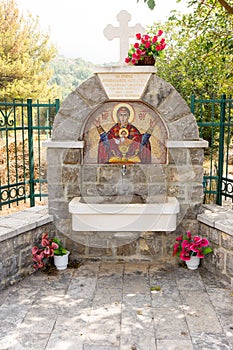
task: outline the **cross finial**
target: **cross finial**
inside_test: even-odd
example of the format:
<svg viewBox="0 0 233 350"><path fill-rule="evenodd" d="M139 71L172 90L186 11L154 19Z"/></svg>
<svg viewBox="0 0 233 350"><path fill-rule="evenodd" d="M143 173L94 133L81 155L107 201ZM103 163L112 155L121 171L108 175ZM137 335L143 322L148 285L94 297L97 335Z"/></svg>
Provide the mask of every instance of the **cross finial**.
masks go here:
<svg viewBox="0 0 233 350"><path fill-rule="evenodd" d="M104 32L105 37L109 40L113 40L115 38L119 38L120 40L120 59L119 63L121 64L124 63L124 60L127 55L129 48L129 38L135 36L135 34L139 32L143 34L145 33L145 29L144 28L141 24L137 23L135 26L131 27L128 26L128 22L131 20L131 16L127 11L123 10L117 15L117 19L119 23L119 27L114 27L110 24L109 24L105 27Z"/></svg>

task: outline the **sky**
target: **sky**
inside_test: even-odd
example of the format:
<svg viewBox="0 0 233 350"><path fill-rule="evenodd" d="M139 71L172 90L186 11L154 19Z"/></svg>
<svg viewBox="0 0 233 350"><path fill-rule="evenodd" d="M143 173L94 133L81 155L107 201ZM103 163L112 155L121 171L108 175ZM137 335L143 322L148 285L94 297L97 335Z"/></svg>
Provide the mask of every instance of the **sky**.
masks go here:
<svg viewBox="0 0 233 350"><path fill-rule="evenodd" d="M133 26L138 22L145 28L160 20L164 21L172 9L177 9L183 12L188 12L185 0L176 5L176 0L156 0L157 4L153 11L150 10L143 0L127 0L67 0L63 1L47 0L16 0L18 7L23 14L27 16L29 13L39 18L40 30L49 33L51 40L57 48L59 54L69 58L81 58L87 61L97 64L101 64L119 61L119 39L114 39L110 41L105 38L103 33L104 29L109 23L118 28L119 24L116 18L118 14L121 10L125 10L132 16L128 26Z"/></svg>

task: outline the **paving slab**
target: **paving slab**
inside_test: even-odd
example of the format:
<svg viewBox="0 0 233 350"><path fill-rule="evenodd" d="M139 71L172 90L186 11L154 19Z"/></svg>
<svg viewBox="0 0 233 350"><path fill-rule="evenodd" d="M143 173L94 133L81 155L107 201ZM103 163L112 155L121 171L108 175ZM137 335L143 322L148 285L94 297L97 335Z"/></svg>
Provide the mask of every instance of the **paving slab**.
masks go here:
<svg viewBox="0 0 233 350"><path fill-rule="evenodd" d="M29 349L38 350L173 350L206 350L210 349L223 350L233 349L233 291L231 286L220 280L215 276L200 266L198 270L192 271L174 264L156 265L149 262L112 262L86 261L78 268L72 268L62 271L43 272L39 271L12 286L0 292L0 349L15 350Z"/></svg>

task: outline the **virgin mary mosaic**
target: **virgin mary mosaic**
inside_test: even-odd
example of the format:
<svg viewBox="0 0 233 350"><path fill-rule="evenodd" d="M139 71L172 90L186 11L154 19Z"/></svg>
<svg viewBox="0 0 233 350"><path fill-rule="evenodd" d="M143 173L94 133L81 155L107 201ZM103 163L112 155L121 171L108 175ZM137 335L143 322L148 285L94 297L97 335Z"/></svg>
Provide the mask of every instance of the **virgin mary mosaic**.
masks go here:
<svg viewBox="0 0 233 350"><path fill-rule="evenodd" d="M117 163L126 164L130 163L134 164L138 163L145 164L151 163L153 150L153 146L156 142L157 154L161 156L162 146L159 142L159 138L152 136L155 130L161 137L161 131L158 132L158 124L162 122L152 114L146 106L142 105L143 109L139 108L141 103L128 103L122 102L120 103L109 103L109 107L100 112L93 116L92 121L95 127L96 133L92 137L92 145L97 133L99 138L97 152L97 163L102 164L112 164ZM93 131L93 126L89 133L89 138ZM162 126L163 134L164 132L164 126ZM111 126L110 120L113 122Z"/></svg>
<svg viewBox="0 0 233 350"><path fill-rule="evenodd" d="M113 118L116 123L106 132L103 128L98 119L95 122L100 138L98 153L98 163L151 163L151 146L149 140L155 125L155 120L151 119L149 129L143 134L132 124L134 119L135 113L133 107L127 103L118 103L113 109Z"/></svg>

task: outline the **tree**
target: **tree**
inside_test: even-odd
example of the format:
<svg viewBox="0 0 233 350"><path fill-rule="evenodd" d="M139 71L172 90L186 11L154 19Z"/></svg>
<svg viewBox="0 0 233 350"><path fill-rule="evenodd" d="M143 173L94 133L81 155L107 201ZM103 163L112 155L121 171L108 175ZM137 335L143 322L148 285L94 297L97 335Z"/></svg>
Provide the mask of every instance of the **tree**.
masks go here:
<svg viewBox="0 0 233 350"><path fill-rule="evenodd" d="M233 39L232 35L233 29L233 25L232 16L223 9L220 4L216 5L212 0L212 6L198 5L193 12L187 15L182 15L174 12L167 22L163 27L165 31L168 44L166 50L166 55L157 61L158 75L171 83L189 103L191 93L205 97L212 97L214 94L218 96L223 93L232 94L233 78L232 64L233 58ZM156 32L158 28L151 27L150 30Z"/></svg>
<svg viewBox="0 0 233 350"><path fill-rule="evenodd" d="M231 0L228 0L228 2L224 0L217 0L214 2L219 2L224 9L230 14L233 14L233 6L231 4ZM152 11L155 8L156 4L155 0L145 0L143 1L148 4L147 5ZM206 2L207 3L210 1L206 0L208 1L202 0L190 0L189 3L190 4L202 4ZM177 2L180 2L182 0L177 0ZM139 0L136 1L139 2Z"/></svg>
<svg viewBox="0 0 233 350"><path fill-rule="evenodd" d="M51 66L54 72L54 73L49 83L52 84L56 83L59 87L61 91L62 96L60 97L63 99L70 93L75 90L77 86L81 84L84 80L88 79L93 73L94 68L94 64L87 62L80 58L73 59L69 58L65 58L64 56L58 56L53 60L51 62Z"/></svg>
<svg viewBox="0 0 233 350"><path fill-rule="evenodd" d="M56 52L55 46L49 43L49 34L40 33L38 19L34 19L30 16L26 19L20 14L15 2L15 0L0 0L0 83L1 99L24 98L53 98L57 93L55 86L48 87L47 83L53 73L49 65L52 58L55 56Z"/></svg>

